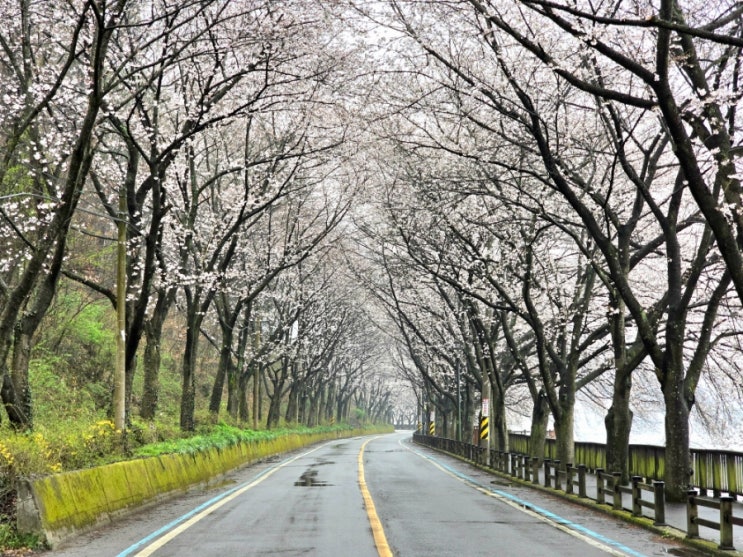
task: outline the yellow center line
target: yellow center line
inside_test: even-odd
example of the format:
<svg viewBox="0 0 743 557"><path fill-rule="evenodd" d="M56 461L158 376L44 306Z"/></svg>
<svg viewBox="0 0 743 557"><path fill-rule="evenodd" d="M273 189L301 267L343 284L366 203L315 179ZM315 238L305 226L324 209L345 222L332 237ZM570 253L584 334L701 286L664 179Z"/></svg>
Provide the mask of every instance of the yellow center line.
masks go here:
<svg viewBox="0 0 743 557"><path fill-rule="evenodd" d="M358 481L360 489L364 502L377 550L380 557L394 557L390 549L380 520L376 512L375 506L366 484L364 472L363 457L364 451L368 443L377 438L372 438L362 444L358 457Z"/></svg>
<svg viewBox="0 0 743 557"><path fill-rule="evenodd" d="M289 464L313 452L326 445L327 443L300 454L282 463L248 484L226 497L205 509L152 543L136 554L135 557L147 557L153 554L157 550L192 526L200 521L208 515L262 482L279 470Z"/></svg>

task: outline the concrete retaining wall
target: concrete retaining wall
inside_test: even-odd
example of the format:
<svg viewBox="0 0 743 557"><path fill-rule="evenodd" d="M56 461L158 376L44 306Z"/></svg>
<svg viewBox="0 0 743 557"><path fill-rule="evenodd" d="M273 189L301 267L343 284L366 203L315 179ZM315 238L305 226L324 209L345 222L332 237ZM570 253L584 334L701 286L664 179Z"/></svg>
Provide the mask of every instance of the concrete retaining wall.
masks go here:
<svg viewBox="0 0 743 557"><path fill-rule="evenodd" d="M176 494L198 485L207 483L231 470L262 458L299 448L320 441L371 433L351 430L344 432L297 434L287 434L272 440L243 443L224 448L216 448L192 454L172 454L121 462L89 469L68 472L21 481L18 487L17 525L20 532L39 534L52 547L67 538L100 524L111 521L141 506Z"/></svg>

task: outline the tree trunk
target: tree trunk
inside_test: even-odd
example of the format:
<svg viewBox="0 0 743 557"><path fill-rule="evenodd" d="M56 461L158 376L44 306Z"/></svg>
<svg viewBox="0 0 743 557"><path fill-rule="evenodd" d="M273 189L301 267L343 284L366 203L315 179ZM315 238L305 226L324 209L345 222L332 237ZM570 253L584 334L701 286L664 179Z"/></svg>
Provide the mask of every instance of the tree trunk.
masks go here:
<svg viewBox="0 0 743 557"><path fill-rule="evenodd" d="M299 390L297 395L298 413L298 423L306 425L307 423L307 407L308 397L306 389L303 385Z"/></svg>
<svg viewBox="0 0 743 557"><path fill-rule="evenodd" d="M140 413L141 418L148 420L153 420L156 414L159 396L159 373L161 361L160 332L154 330L155 326L149 321L145 327L146 335L146 344L144 354L144 363L143 392Z"/></svg>
<svg viewBox="0 0 743 557"><path fill-rule="evenodd" d="M574 430L575 382L572 380L560 386L558 394L559 396L559 412L553 412L553 416L555 424L556 444L556 455L560 463L561 470L565 468L566 464L576 464L574 461L575 456L574 449ZM566 377L575 377L575 372L570 372L565 374Z"/></svg>
<svg viewBox="0 0 743 557"><path fill-rule="evenodd" d="M505 400L505 394L501 381L490 384L495 386L491 390L491 421L490 433L494 442L491 447L492 449L509 452L509 444Z"/></svg>
<svg viewBox="0 0 743 557"><path fill-rule="evenodd" d="M324 412L324 421L330 421L333 416L333 409L335 404L336 396L336 391L337 387L334 381L332 381L328 387L328 392Z"/></svg>
<svg viewBox="0 0 743 557"><path fill-rule="evenodd" d="M230 416L237 417L239 413L240 403L240 399L245 397L245 392L244 388L247 383L243 382L238 371L238 366L231 364L227 371L227 411Z"/></svg>
<svg viewBox="0 0 743 557"><path fill-rule="evenodd" d="M292 383L288 397L287 407L285 415L285 421L288 423L296 423L298 420L298 414L297 416L298 408L298 387L296 383Z"/></svg>
<svg viewBox="0 0 743 557"><path fill-rule="evenodd" d="M191 432L195 430L195 425L194 418L196 389L195 380L195 371L198 345L199 331L201 320L195 315L196 311L196 307L191 307L189 313L189 317L186 332L186 343L182 365L182 383L180 417L180 427L183 432Z"/></svg>
<svg viewBox="0 0 743 557"><path fill-rule="evenodd" d="M608 411L604 421L607 435L606 452L606 470L611 473L618 472L622 474L622 483L626 485L629 481L628 461L629 457L629 440L633 418L633 414L630 408L630 398L632 379L632 371L617 369L614 384L612 404Z"/></svg>
<svg viewBox="0 0 743 557"><path fill-rule="evenodd" d="M281 382L275 386L273 397L271 395L266 425L267 429L271 429L279 425L280 417L281 393L283 386L283 382Z"/></svg>
<svg viewBox="0 0 743 557"><path fill-rule="evenodd" d="M327 402L328 393L328 389L324 384L321 389L320 394L319 402L317 412L317 423L320 424L326 421L325 416L325 410Z"/></svg>
<svg viewBox="0 0 743 557"><path fill-rule="evenodd" d="M314 427L317 425L317 421L319 406L319 393L309 397L309 408L306 423L309 427Z"/></svg>
<svg viewBox="0 0 743 557"><path fill-rule="evenodd" d="M636 366L629 362L626 341L626 321L625 317L626 307L625 303L614 291L610 291L610 310L608 314L614 357L615 376L613 388L612 403L605 418L606 438L606 470L611 473L620 472L622 484L626 485L629 481L629 439L631 430L633 415L630 409L630 399L632 384L632 374ZM626 256L625 239L620 235L621 256L622 267L628 275L629 263ZM637 359L637 366L642 359Z"/></svg>
<svg viewBox="0 0 743 557"><path fill-rule="evenodd" d="M27 319L22 319L15 331L13 351L13 360L11 376L15 389L16 407L22 418L21 423L15 423L16 428L29 430L33 428L33 412L32 395L29 380L29 366L32 344L32 336L36 326L29 332L25 326Z"/></svg>
<svg viewBox="0 0 743 557"><path fill-rule="evenodd" d="M545 447L547 432L547 427L549 416L549 405L546 395L540 391L534 403L532 414L531 428L530 433L530 457L535 457L539 459L540 465L543 460L545 455Z"/></svg>
<svg viewBox="0 0 743 557"><path fill-rule="evenodd" d="M145 322L144 329L146 340L144 356L144 381L140 415L143 419L153 420L156 414L159 396L159 374L161 362L161 346L162 330L170 307L175 297L174 291L159 294L153 315Z"/></svg>
<svg viewBox="0 0 743 557"><path fill-rule="evenodd" d="M235 375L234 362L232 356L232 344L233 336L231 327L222 327L222 341L220 351L220 357L218 367L212 387L209 408L210 413L215 417L219 414L224 390L225 382L229 376L234 388Z"/></svg>
<svg viewBox="0 0 743 557"><path fill-rule="evenodd" d="M33 414L31 390L28 375L30 358L34 335L53 300L65 251L65 242L61 241L57 245L43 281L38 285L32 308L26 310L13 329L13 368L5 379L1 394L10 421L13 427L19 430L33 428Z"/></svg>
<svg viewBox="0 0 743 557"><path fill-rule="evenodd" d="M11 376L8 372L7 367L0 361L0 369L2 369L2 385L0 385L0 395L10 423L13 427L18 429L22 428L25 421L25 417L16 404L17 397Z"/></svg>
<svg viewBox="0 0 743 557"><path fill-rule="evenodd" d="M237 400L238 406L236 411L236 415L239 416L240 421L244 423L249 423L251 418L250 410L248 400L248 387L252 375L247 373L242 373L238 382L238 395ZM230 414L233 415L231 409Z"/></svg>
<svg viewBox="0 0 743 557"><path fill-rule="evenodd" d="M665 458L665 472L664 476L666 497L668 501L681 502L685 501L690 482L690 477L692 472L689 445L689 417L691 406L684 395L682 381L674 382L668 381L664 390L665 410L665 433L666 437Z"/></svg>

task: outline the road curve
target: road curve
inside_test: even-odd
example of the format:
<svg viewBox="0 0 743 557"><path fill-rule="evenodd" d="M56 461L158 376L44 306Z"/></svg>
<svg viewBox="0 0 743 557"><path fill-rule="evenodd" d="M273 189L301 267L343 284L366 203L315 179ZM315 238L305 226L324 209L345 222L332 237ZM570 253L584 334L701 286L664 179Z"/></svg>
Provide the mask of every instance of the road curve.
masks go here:
<svg viewBox="0 0 743 557"><path fill-rule="evenodd" d="M382 436L337 440L232 473L218 489L200 490L144 510L113 524L82 536L49 553L53 557L130 556L294 556L302 555L372 557L407 556L551 555L588 557L602 555L694 555L687 549L681 550L647 531L618 522L606 516L524 487L514 485L449 457L413 444L409 431Z"/></svg>

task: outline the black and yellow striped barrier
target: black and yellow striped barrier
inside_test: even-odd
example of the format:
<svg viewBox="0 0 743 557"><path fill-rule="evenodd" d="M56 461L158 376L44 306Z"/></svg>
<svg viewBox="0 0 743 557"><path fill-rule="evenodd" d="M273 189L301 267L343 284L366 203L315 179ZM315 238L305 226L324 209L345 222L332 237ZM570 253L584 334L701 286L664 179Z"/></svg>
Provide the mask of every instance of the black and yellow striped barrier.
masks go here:
<svg viewBox="0 0 743 557"><path fill-rule="evenodd" d="M481 416L480 421L479 436L481 441L489 439L489 418L486 416Z"/></svg>
<svg viewBox="0 0 743 557"><path fill-rule="evenodd" d="M429 424L429 435L435 435L435 430L436 430L434 421L431 421Z"/></svg>

